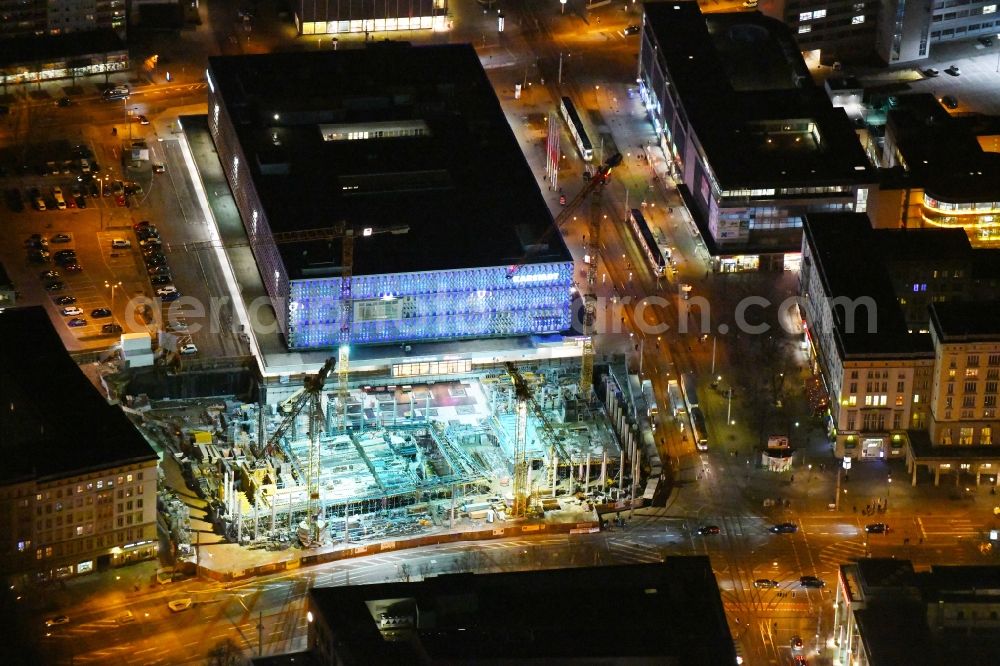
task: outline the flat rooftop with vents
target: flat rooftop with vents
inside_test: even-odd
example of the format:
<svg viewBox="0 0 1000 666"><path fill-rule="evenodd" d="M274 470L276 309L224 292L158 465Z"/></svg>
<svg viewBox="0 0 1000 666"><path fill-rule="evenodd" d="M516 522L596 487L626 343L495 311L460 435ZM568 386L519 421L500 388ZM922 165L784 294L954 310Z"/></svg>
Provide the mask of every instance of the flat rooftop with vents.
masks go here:
<svg viewBox="0 0 1000 666"><path fill-rule="evenodd" d="M373 344L556 333L570 328L571 259L485 73L473 48L467 45L413 47L405 44L379 44L364 49L209 58L209 127L285 340L290 349L330 348L341 343ZM310 240L310 231L341 228L354 235L350 282L345 282L345 255L341 237ZM510 265L525 264L511 276Z"/></svg>

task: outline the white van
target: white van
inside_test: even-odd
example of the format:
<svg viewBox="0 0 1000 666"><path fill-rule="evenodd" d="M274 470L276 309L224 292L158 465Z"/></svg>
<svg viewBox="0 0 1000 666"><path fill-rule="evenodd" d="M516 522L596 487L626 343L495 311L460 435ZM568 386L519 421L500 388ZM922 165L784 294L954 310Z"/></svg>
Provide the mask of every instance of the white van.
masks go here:
<svg viewBox="0 0 1000 666"><path fill-rule="evenodd" d="M131 249L131 243L128 239L114 238L111 243L112 249Z"/></svg>

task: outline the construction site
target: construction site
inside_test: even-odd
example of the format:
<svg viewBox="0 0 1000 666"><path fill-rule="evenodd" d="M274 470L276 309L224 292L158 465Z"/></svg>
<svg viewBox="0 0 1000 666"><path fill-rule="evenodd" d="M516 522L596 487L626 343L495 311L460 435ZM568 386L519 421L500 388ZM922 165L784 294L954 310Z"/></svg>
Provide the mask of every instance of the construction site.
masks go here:
<svg viewBox="0 0 1000 666"><path fill-rule="evenodd" d="M325 385L337 372L333 359L287 398L271 406L221 400L191 416L154 408L145 415L146 429L160 432L188 487L206 502L208 519L226 540L254 548L317 547L388 540L440 530L526 518L567 521L595 518L594 507L627 495L634 472L631 459L626 460L600 403L580 399L580 363L557 363L517 368L512 363L458 380L403 386L338 387ZM191 544L177 544L181 553Z"/></svg>

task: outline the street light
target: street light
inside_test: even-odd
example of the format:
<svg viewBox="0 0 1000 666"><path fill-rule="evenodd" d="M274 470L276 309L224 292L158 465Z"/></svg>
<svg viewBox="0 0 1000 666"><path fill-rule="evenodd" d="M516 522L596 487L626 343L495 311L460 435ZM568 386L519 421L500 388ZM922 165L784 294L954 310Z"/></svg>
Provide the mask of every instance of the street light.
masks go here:
<svg viewBox="0 0 1000 666"><path fill-rule="evenodd" d="M115 312L115 302L114 298L116 289L122 287L122 282L120 281L113 283L105 280L104 286L111 289L111 301L112 319L113 323L117 323Z"/></svg>

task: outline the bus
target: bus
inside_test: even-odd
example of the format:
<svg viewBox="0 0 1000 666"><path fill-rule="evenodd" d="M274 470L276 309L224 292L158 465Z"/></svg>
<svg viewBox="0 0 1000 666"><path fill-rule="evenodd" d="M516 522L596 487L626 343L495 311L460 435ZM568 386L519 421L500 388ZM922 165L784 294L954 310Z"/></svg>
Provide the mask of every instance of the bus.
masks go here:
<svg viewBox="0 0 1000 666"><path fill-rule="evenodd" d="M693 436L696 447L699 451L708 451L708 435L705 420L700 407L694 407L691 411L691 417L693 432Z"/></svg>
<svg viewBox="0 0 1000 666"><path fill-rule="evenodd" d="M676 380L668 380L667 392L671 408L673 418L677 419L681 419L685 417L687 412L679 384Z"/></svg>
<svg viewBox="0 0 1000 666"><path fill-rule="evenodd" d="M696 391L696 382L694 374L689 372L681 374L681 380L683 391L685 401L689 412L699 406L699 400Z"/></svg>
<svg viewBox="0 0 1000 666"><path fill-rule="evenodd" d="M647 417L655 430L655 421L658 414L658 408L651 380L645 379L647 380L642 380L642 394L646 404L647 412Z"/></svg>
<svg viewBox="0 0 1000 666"><path fill-rule="evenodd" d="M564 95L561 99L560 111L563 118L564 119L584 161L589 162L593 160L593 146L571 99Z"/></svg>
<svg viewBox="0 0 1000 666"><path fill-rule="evenodd" d="M629 216L630 226L634 234L636 242L648 261L651 269L656 277L662 277L665 273L667 261L659 247L641 211L637 209L631 209Z"/></svg>

